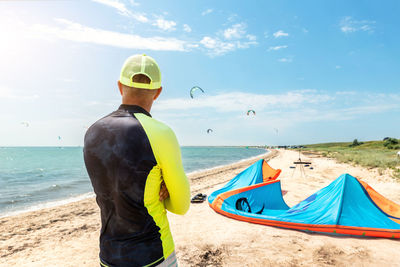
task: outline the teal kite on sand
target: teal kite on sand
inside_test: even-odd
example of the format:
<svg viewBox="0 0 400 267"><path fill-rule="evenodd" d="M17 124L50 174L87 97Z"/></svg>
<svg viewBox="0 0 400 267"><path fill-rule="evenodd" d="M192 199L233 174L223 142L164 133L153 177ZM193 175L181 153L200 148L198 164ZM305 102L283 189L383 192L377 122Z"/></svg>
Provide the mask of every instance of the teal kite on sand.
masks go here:
<svg viewBox="0 0 400 267"><path fill-rule="evenodd" d="M260 160L239 174L220 189L212 193L208 199L210 207L219 213L238 220L278 227L305 231L339 235L361 236L395 238L400 238L400 206L383 197L364 182L348 174L343 174L330 184L310 196L293 207L289 207L283 199L280 181L276 180L263 182L263 160Z"/></svg>

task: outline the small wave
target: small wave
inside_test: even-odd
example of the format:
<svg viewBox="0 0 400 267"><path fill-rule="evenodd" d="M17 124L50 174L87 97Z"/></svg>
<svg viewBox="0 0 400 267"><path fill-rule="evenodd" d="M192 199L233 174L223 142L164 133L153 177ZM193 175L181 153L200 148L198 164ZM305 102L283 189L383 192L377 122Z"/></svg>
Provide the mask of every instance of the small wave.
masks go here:
<svg viewBox="0 0 400 267"><path fill-rule="evenodd" d="M54 192L68 189L72 189L77 188L78 185L83 184L89 184L89 181L85 180L76 180L78 181L73 181L69 183L61 184L53 184L44 188L40 188L29 193L32 195L39 194L49 192Z"/></svg>
<svg viewBox="0 0 400 267"><path fill-rule="evenodd" d="M65 195L69 192L72 192L78 189L80 184L87 184L89 185L88 181L74 181L67 184L54 184L47 186L43 188L39 188L28 192L16 194L16 191L14 195L8 194L10 196L4 196L0 198L0 207L9 207L17 209L16 205L22 208L28 205L33 202L33 203L47 198L62 197L60 196ZM78 191L82 192L81 190ZM0 213L1 215L1 208Z"/></svg>
<svg viewBox="0 0 400 267"><path fill-rule="evenodd" d="M11 199L13 200L8 200L0 201L0 205L12 205L23 202L25 201L22 199Z"/></svg>
<svg viewBox="0 0 400 267"><path fill-rule="evenodd" d="M67 204L94 197L96 196L93 192L89 192L84 194L72 197L66 199L51 201L43 203L36 204L28 207L25 207L19 210L10 211L8 212L0 213L0 218L18 215L23 213L35 211L47 208L50 208Z"/></svg>

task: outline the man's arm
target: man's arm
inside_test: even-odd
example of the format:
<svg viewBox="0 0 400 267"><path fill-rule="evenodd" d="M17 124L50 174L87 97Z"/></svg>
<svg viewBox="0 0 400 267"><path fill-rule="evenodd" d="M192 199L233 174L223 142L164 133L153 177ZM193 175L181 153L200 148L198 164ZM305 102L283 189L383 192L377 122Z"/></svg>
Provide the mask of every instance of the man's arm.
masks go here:
<svg viewBox="0 0 400 267"><path fill-rule="evenodd" d="M160 166L162 171L162 176L169 193L169 197L164 200L166 209L174 213L183 215L188 211L190 204L190 189L188 180L184 171L181 159L181 153L180 148L174 133L169 128L163 135L163 139L160 144L161 148L159 151Z"/></svg>
<svg viewBox="0 0 400 267"><path fill-rule="evenodd" d="M177 214L184 214L188 211L190 204L190 190L189 183L183 168L180 148L174 132L170 128L163 124L143 114L136 113L135 116L140 122L144 129L148 137L154 154L162 173L162 177L170 196L164 200L165 207L170 211Z"/></svg>
<svg viewBox="0 0 400 267"><path fill-rule="evenodd" d="M159 200L162 202L163 201L167 198L169 197L169 193L164 181L162 181L160 188L159 196Z"/></svg>

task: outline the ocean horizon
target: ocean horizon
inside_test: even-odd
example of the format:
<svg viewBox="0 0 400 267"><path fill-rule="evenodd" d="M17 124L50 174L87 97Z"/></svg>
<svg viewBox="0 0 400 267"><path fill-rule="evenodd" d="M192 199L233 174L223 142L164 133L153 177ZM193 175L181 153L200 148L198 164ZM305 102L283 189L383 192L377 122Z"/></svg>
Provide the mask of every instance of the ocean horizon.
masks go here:
<svg viewBox="0 0 400 267"><path fill-rule="evenodd" d="M46 146L25 147L9 146L0 148L0 202L0 218L21 213L64 204L95 196L83 161L83 150L81 146L66 146L62 147ZM183 165L186 173L188 174L226 165L268 153L268 149L243 146L181 146Z"/></svg>

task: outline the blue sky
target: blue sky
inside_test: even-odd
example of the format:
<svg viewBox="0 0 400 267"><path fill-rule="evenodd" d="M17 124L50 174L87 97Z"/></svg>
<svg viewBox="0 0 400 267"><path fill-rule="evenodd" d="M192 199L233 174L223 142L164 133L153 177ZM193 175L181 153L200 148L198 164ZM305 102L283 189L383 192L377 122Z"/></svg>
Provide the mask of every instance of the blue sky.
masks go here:
<svg viewBox="0 0 400 267"><path fill-rule="evenodd" d="M95 0L91 1L0 1L0 146L17 145L82 145L86 128L99 118L119 107L120 99L116 84L121 66L127 57L134 54L145 53L155 58L162 69L163 93L153 106L152 115L172 127L182 145L259 145L298 144L335 141L376 140L388 136L399 137L400 93L400 48L399 21L400 3L395 1L228 1L149 1ZM206 93L198 92L193 100L189 95L190 88L196 85L202 87ZM256 110L256 116L246 116L247 109ZM213 133L207 134L207 128L213 129Z"/></svg>

